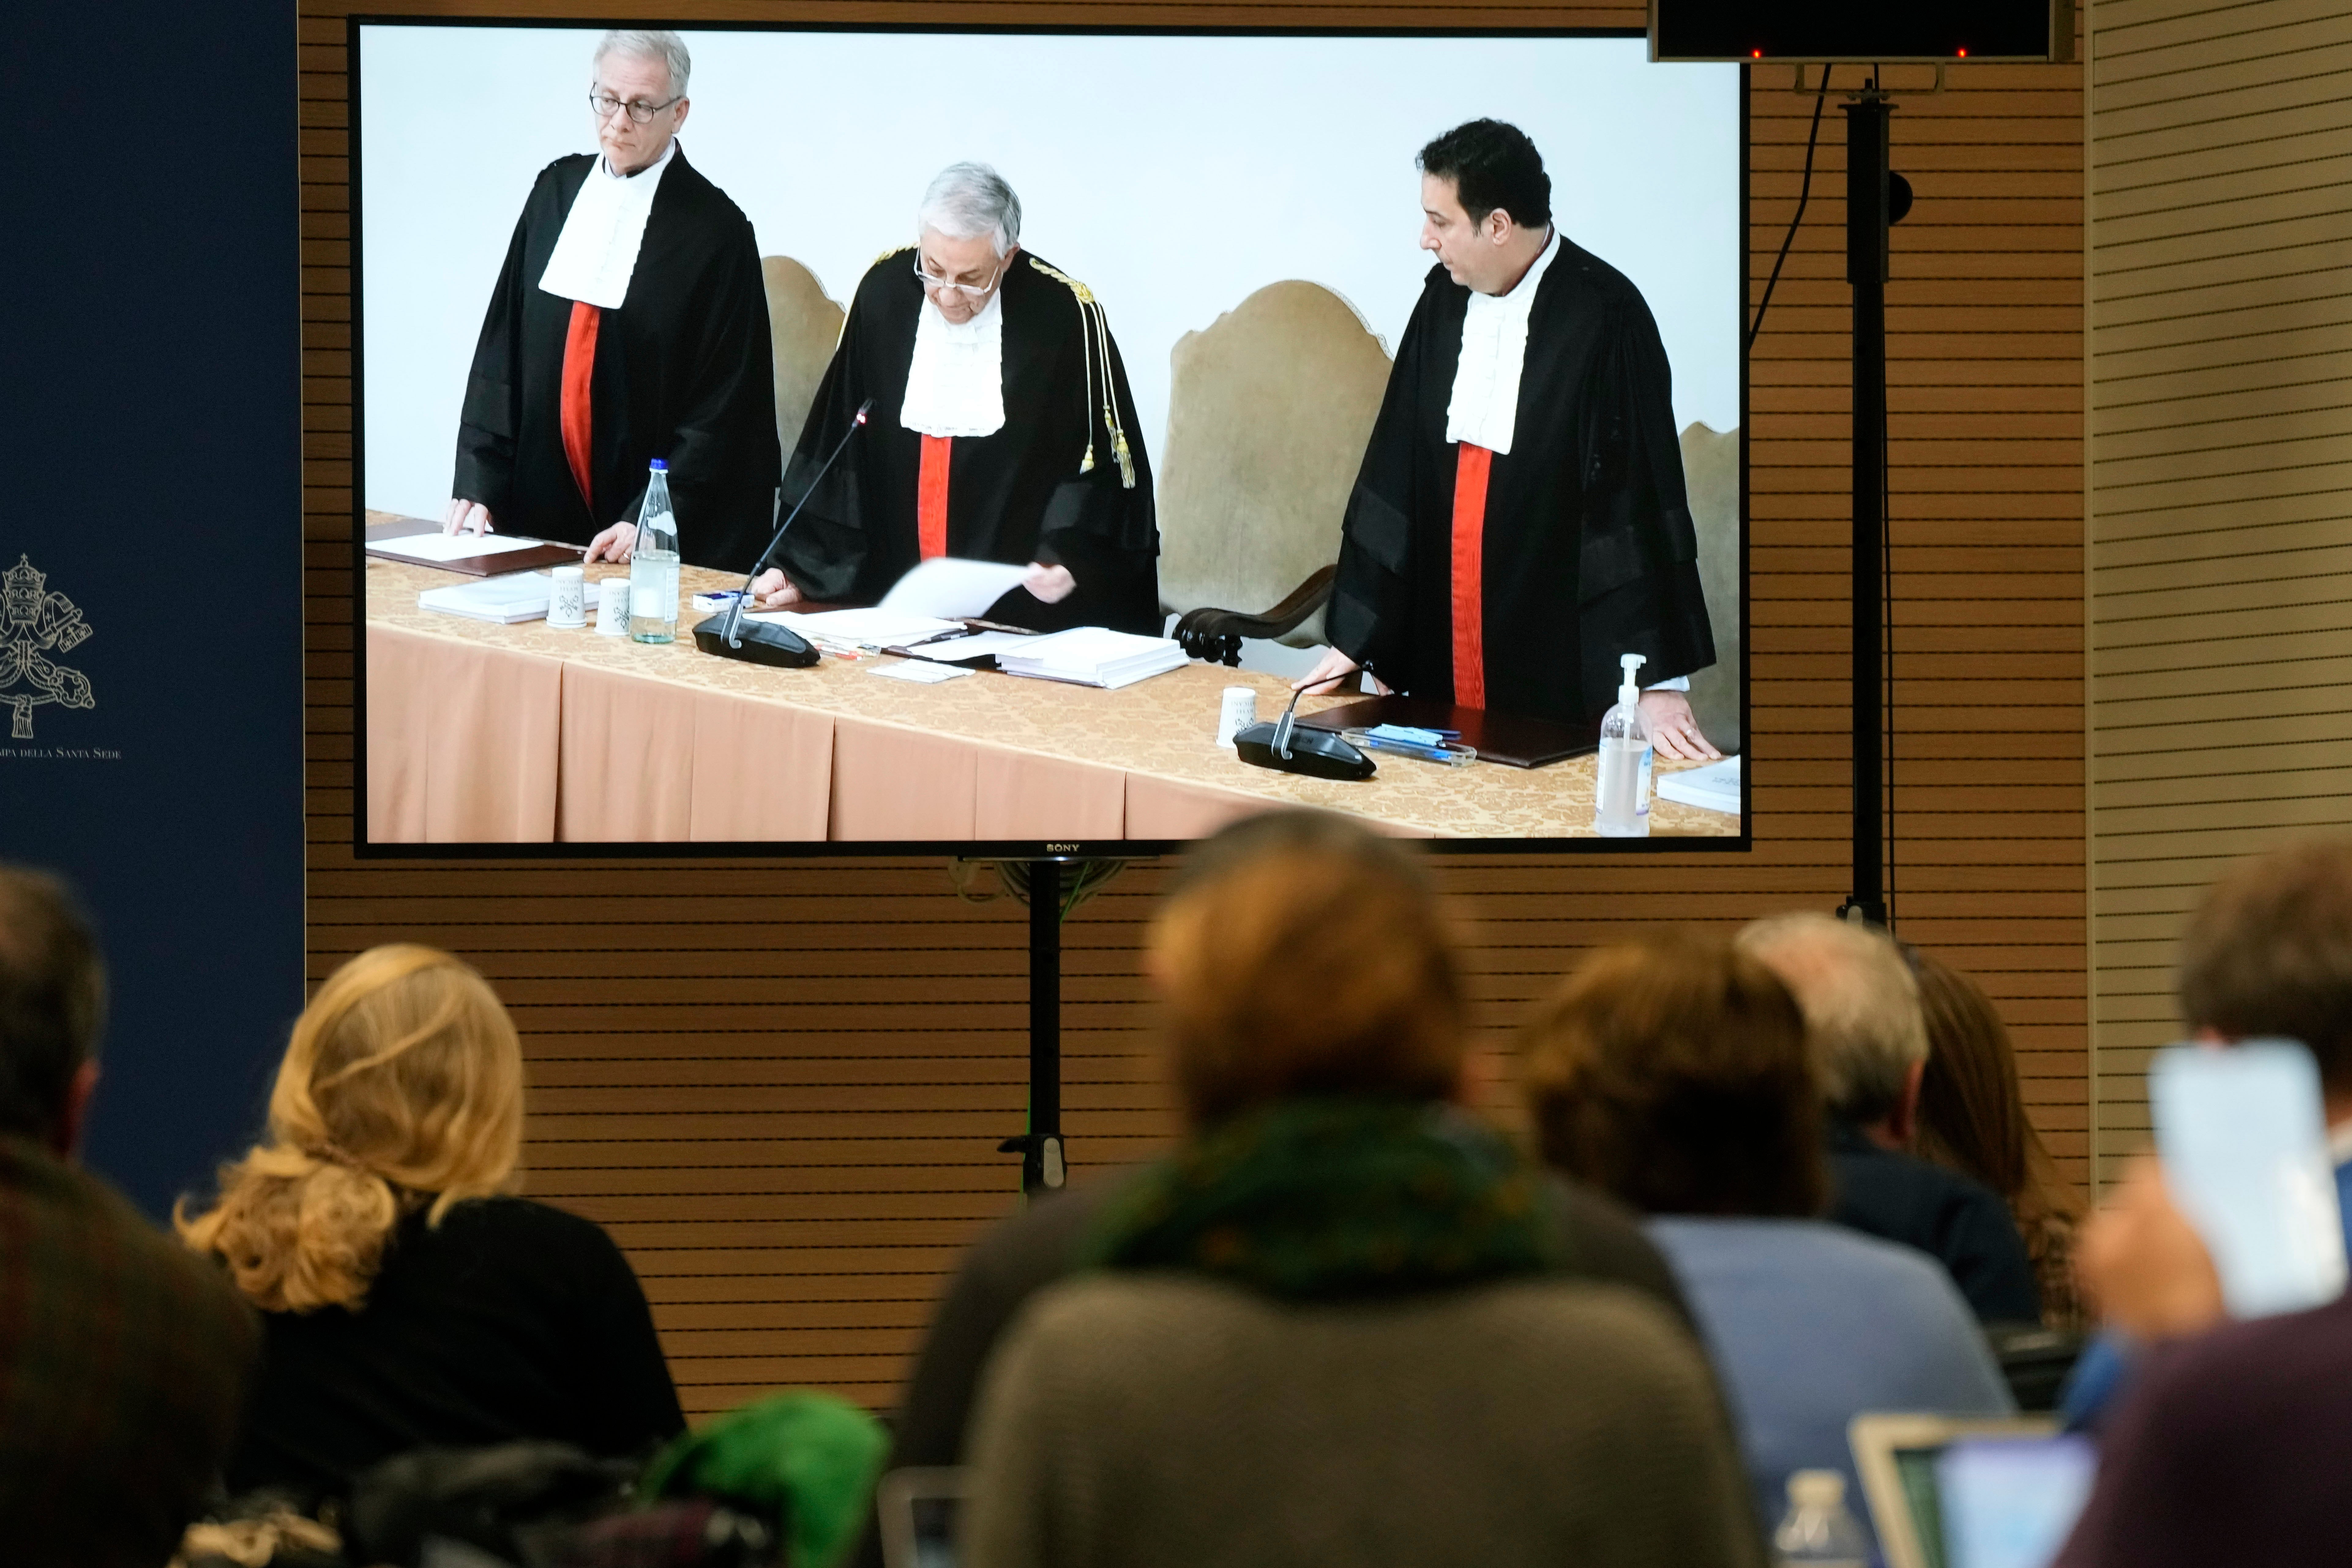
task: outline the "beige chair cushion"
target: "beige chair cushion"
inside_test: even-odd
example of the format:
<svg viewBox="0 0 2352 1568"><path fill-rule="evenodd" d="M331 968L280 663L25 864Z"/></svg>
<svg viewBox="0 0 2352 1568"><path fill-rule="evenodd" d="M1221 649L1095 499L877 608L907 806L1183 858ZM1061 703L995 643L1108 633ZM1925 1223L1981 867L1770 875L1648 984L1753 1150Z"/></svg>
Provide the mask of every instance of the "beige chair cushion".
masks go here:
<svg viewBox="0 0 2352 1568"><path fill-rule="evenodd" d="M1690 509L1697 536L1701 580L1717 652L1717 663L1691 677L1691 702L1704 735L1727 756L1742 748L1739 674L1745 629L1740 621L1739 496L1740 439L1737 429L1721 434L1698 422L1683 431L1680 441Z"/></svg>
<svg viewBox="0 0 2352 1568"><path fill-rule="evenodd" d="M763 257L762 268L772 331L775 398L780 439L787 461L797 445L809 411L838 342L846 312L828 296L815 275L801 263L785 256Z"/></svg>
<svg viewBox="0 0 2352 1568"><path fill-rule="evenodd" d="M1342 517L1389 378L1391 360L1381 341L1343 298L1318 285L1294 279L1263 287L1204 330L1185 334L1171 351L1171 388L1166 437L1158 462L1158 514L1162 541L1159 584L1163 607L1181 613L1205 605L1254 614L1271 608L1314 572L1338 560ZM1320 611L1283 641L1303 647L1322 640Z"/></svg>

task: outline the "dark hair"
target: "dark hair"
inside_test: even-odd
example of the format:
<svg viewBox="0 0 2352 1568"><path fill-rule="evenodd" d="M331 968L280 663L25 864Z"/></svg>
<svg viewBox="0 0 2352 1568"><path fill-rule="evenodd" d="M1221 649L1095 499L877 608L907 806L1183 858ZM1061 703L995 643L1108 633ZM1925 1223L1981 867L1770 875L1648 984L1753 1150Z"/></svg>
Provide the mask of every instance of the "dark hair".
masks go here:
<svg viewBox="0 0 2352 1568"><path fill-rule="evenodd" d="M1992 1002L1970 977L1915 949L1911 954L1930 1048L1918 1099L1917 1151L1922 1156L1980 1181L2005 1198L2022 1224L2052 1213L2074 1217L2082 1212L2080 1200L2060 1176L2026 1113L2010 1036Z"/></svg>
<svg viewBox="0 0 2352 1568"><path fill-rule="evenodd" d="M1489 214L1499 207L1520 227L1533 228L1551 222L1551 184L1534 142L1515 126L1486 118L1462 124L1426 143L1415 162L1423 174L1454 182L1462 206L1474 224L1483 224Z"/></svg>
<svg viewBox="0 0 2352 1568"><path fill-rule="evenodd" d="M1528 1026L1524 1081L1541 1150L1549 1163L1643 1211L1655 1214L1812 1215L1821 1212L1829 1195L1820 1097L1799 1004L1772 969L1718 935L1679 931L1595 952Z"/></svg>
<svg viewBox="0 0 2352 1568"><path fill-rule="evenodd" d="M42 1139L58 1128L75 1074L94 1053L105 1014L105 974L93 934L65 887L53 877L0 865L0 1132Z"/></svg>
<svg viewBox="0 0 2352 1568"><path fill-rule="evenodd" d="M2309 1048L2329 1089L2352 1092L2352 841L2323 840L2289 847L2235 865L2210 890L2189 921L2179 951L2177 984L2180 1005L2191 1029L2209 1029L2234 1040L2275 1036L2300 1041Z"/></svg>
<svg viewBox="0 0 2352 1568"><path fill-rule="evenodd" d="M1166 1002L1177 1087L1195 1126L1256 1105L1300 1095L1367 1095L1436 1100L1457 1087L1464 1057L1464 991L1449 933L1418 853L1336 813L1283 808L1250 817L1218 833L1192 851L1153 928L1150 946Z"/></svg>

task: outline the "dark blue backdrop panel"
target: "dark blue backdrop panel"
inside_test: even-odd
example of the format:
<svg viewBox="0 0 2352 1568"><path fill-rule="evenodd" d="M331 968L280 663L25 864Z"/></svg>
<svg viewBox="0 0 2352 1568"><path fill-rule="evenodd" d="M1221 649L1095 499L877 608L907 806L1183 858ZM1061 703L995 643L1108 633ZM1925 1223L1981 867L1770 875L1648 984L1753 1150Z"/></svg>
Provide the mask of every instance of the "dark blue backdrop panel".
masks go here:
<svg viewBox="0 0 2352 1568"><path fill-rule="evenodd" d="M111 964L113 1012L87 1160L156 1214L257 1129L271 1068L303 995L300 387L296 19L283 0L14 1L0 79L11 126L0 382L0 642L34 647L42 664L28 673L0 650L0 857L63 872L95 914Z"/></svg>

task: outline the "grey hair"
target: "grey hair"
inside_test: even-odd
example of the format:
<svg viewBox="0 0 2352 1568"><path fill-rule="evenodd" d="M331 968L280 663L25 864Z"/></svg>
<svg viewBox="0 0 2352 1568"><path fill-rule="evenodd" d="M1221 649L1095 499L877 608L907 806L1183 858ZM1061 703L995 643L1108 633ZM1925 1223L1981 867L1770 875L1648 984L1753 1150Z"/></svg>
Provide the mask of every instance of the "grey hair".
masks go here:
<svg viewBox="0 0 2352 1568"><path fill-rule="evenodd" d="M596 48L592 64L600 65L606 55L617 52L629 58L661 60L665 65L668 75L670 95L674 98L687 95L692 62L687 46L677 33L668 30L614 29L606 32Z"/></svg>
<svg viewBox="0 0 2352 1568"><path fill-rule="evenodd" d="M1879 1121L1899 1107L1910 1069L1927 1061L1929 1048L1916 981L1895 942L1879 931L1820 913L1790 913L1759 920L1740 931L1736 945L1776 972L1799 1004L1827 1109L1834 1115L1864 1125Z"/></svg>
<svg viewBox="0 0 2352 1568"><path fill-rule="evenodd" d="M918 214L918 233L928 227L953 240L989 237L999 258L1008 254L1019 241L1022 212L1018 196L998 173L988 164L967 162L953 164L936 176L927 190Z"/></svg>

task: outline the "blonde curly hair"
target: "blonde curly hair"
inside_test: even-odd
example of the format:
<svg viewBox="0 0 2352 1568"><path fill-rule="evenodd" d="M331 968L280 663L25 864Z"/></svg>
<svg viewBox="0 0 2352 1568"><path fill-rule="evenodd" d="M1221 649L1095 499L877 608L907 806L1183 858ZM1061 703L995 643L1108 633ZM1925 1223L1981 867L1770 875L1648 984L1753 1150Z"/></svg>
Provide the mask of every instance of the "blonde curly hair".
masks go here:
<svg viewBox="0 0 2352 1568"><path fill-rule="evenodd" d="M190 1247L224 1258L241 1293L263 1310L309 1311L330 1305L360 1308L381 1263L387 1237L404 1215L430 1203L428 1223L436 1226L457 1202L510 1189L520 1151L522 1073L519 1038L499 998L477 971L448 953L423 945L393 943L362 952L334 972L297 1021L271 1095L267 1140L219 1171L219 1197L208 1210L192 1215L185 1197L174 1207L174 1228Z"/></svg>

